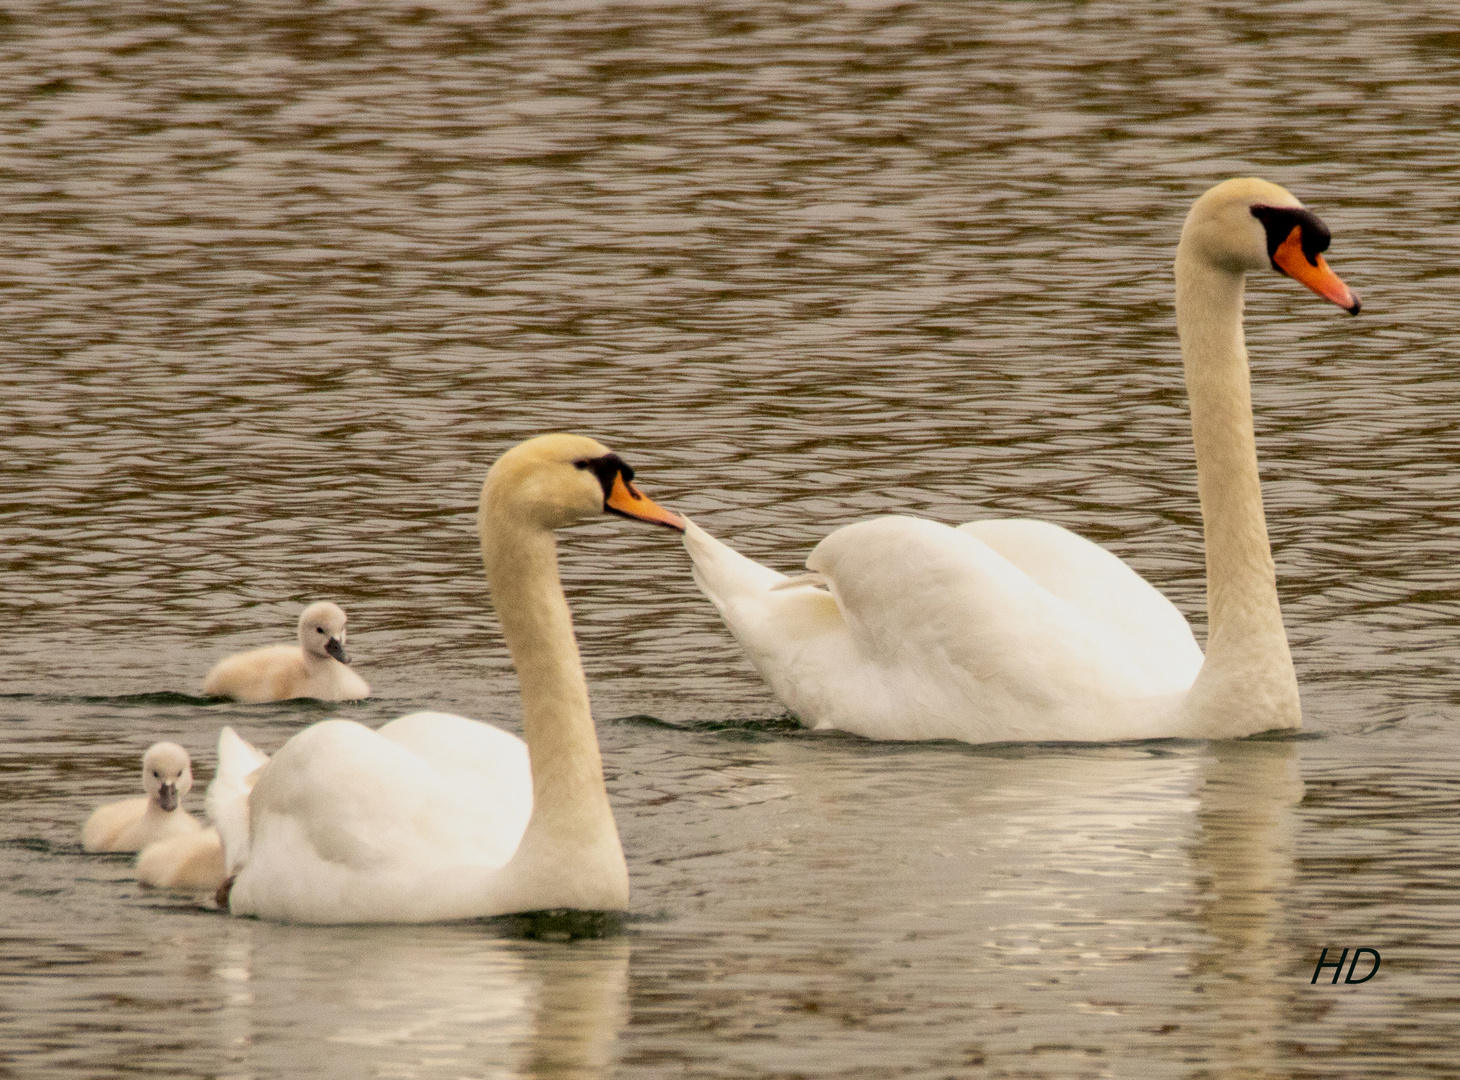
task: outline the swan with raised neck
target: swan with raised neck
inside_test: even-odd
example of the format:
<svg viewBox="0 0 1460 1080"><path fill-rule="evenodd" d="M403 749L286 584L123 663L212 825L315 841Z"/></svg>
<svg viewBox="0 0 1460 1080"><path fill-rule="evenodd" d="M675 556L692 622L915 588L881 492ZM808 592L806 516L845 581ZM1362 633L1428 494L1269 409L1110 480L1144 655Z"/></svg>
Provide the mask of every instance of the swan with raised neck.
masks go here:
<svg viewBox="0 0 1460 1080"><path fill-rule="evenodd" d="M1176 315L1191 415L1206 552L1208 627L1205 661L1182 705L1178 726L1182 734L1211 737L1234 736L1301 726L1299 692L1282 617L1262 498L1253 421L1248 354L1243 329L1245 275L1275 267L1356 315L1361 302L1327 267L1322 255L1329 242L1328 229L1287 190L1261 179L1243 178L1221 183L1197 200L1187 216L1175 259Z"/></svg>
<svg viewBox="0 0 1460 1080"><path fill-rule="evenodd" d="M956 528L909 517L884 517L835 530L806 559L812 574L791 578L757 565L690 523L684 535L698 582L782 702L808 726L843 729L878 739L954 738L972 742L1069 740L1096 741L1167 737L1235 737L1301 725L1298 690L1282 620L1261 498L1242 319L1246 275L1274 268L1354 314L1360 301L1323 261L1329 230L1287 190L1256 178L1220 183L1195 202L1186 219L1176 257L1177 320L1192 416L1208 569L1209 631L1205 658L1181 612L1110 552L1052 523L1019 519L975 521Z"/></svg>
<svg viewBox="0 0 1460 1080"><path fill-rule="evenodd" d="M586 682L557 565L555 531L607 511L680 529L680 519L641 497L632 483L633 470L600 444L574 435L542 436L504 456L490 470L483 487L479 513L479 536L489 589L519 681L523 713L523 734L532 758L533 813L518 849L495 888L507 910L558 908L617 911L628 904L628 876L617 829L608 800Z"/></svg>
<svg viewBox="0 0 1460 1080"><path fill-rule="evenodd" d="M489 587L519 679L526 742L486 724L443 713L412 713L373 731L347 721L324 721L295 735L259 769L260 756L226 730L209 805L222 837L230 879L219 894L234 914L313 923L438 921L550 909L620 911L628 902L628 876L607 793L584 677L557 568L554 530L610 513L682 530L683 520L644 497L633 484L633 470L600 443L577 435L548 435L520 444L492 465L483 488L478 528Z"/></svg>

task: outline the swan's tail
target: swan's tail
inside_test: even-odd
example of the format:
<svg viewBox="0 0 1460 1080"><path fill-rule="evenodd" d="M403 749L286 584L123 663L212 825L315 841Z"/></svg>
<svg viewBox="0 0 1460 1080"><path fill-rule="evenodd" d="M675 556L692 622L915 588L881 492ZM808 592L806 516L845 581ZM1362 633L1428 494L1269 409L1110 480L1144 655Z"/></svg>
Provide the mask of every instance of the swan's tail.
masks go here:
<svg viewBox="0 0 1460 1080"><path fill-rule="evenodd" d="M789 709L811 724L817 709L797 692L800 668L817 664L824 651L836 652L844 636L845 622L824 578L820 574L784 575L750 560L689 522L683 539L692 559L695 582L716 607L749 659Z"/></svg>
<svg viewBox="0 0 1460 1080"><path fill-rule="evenodd" d="M786 576L751 560L705 532L687 518L683 542L692 559L694 581L728 621L728 608L738 600L762 596L786 580Z"/></svg>
<svg viewBox="0 0 1460 1080"><path fill-rule="evenodd" d="M208 788L205 803L207 816L215 825L223 844L226 876L231 877L246 860L250 841L249 797L261 767L267 762L268 757L237 735L231 727L225 726L219 735L217 771Z"/></svg>

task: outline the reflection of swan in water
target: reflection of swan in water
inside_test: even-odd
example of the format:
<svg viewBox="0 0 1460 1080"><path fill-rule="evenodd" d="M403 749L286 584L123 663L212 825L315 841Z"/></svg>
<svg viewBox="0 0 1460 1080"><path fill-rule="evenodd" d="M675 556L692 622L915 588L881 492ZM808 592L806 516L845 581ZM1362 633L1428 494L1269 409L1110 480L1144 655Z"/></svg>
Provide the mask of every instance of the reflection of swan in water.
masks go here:
<svg viewBox="0 0 1460 1080"><path fill-rule="evenodd" d="M1270 920L1283 908L1282 890L1291 883L1294 871L1294 808L1302 798L1303 784L1299 774L1295 745L1292 740L1219 742L1210 744L1213 755L1203 768L1197 815L1200 832L1192 851L1202 891L1207 897L1203 921L1229 952L1267 951L1275 934Z"/></svg>
<svg viewBox="0 0 1460 1080"><path fill-rule="evenodd" d="M1083 1075L1097 1061L1117 1076L1156 1073L1135 1063L1146 1054L1240 1051L1247 1032L1274 1032L1279 1021L1254 1015L1276 1000L1267 979L1282 963L1280 896L1292 871L1291 826L1297 793L1292 742L1166 743L1116 747L1016 748L980 753L934 746L884 747L835 738L785 739L735 749L736 771L774 780L778 799L759 804L721 795L734 814L676 814L673 836L635 828L642 905L685 894L684 876L736 884L713 893L716 925L749 927L745 949L730 934L717 938L713 977L697 983L688 962L664 963L657 952L635 965L635 1001L672 999L727 1046L770 1014L811 1034L896 1030L897 1036L856 1042L856 1062L869 1073L905 1069L913 1040L932 1028L978 1032L961 1045L1010 1072L1028 1064L1032 1047L1047 1047L1041 1075ZM764 1068L775 1048L728 1048L747 1074ZM958 1075L961 1050L946 1047L937 1067ZM636 1015L633 1050L641 1053L653 1030ZM725 1003L731 985L767 1005ZM704 786L684 784L679 803L708 797ZM911 1027L893 1016L919 1017Z"/></svg>
<svg viewBox="0 0 1460 1080"><path fill-rule="evenodd" d="M227 921L214 975L229 988L220 1016L220 1042L234 1048L227 1071L240 1075L296 1075L318 1062L324 1074L346 1076L455 1076L595 1078L609 1073L619 1032L626 1021L629 945L625 938L549 943L491 938L474 925L296 930L263 924Z"/></svg>
<svg viewBox="0 0 1460 1080"><path fill-rule="evenodd" d="M1201 901L1199 920L1210 936L1211 945L1194 953L1191 965L1192 978L1206 990L1201 1042L1212 1064L1221 1064L1224 1078L1273 1076L1283 1056L1278 1041L1289 1020L1284 1007L1299 980L1294 972L1303 967L1305 942L1291 933L1292 925L1286 917L1295 870L1295 809L1304 794L1294 741L1218 742L1209 745L1212 756L1204 765L1197 815L1199 833L1191 851Z"/></svg>

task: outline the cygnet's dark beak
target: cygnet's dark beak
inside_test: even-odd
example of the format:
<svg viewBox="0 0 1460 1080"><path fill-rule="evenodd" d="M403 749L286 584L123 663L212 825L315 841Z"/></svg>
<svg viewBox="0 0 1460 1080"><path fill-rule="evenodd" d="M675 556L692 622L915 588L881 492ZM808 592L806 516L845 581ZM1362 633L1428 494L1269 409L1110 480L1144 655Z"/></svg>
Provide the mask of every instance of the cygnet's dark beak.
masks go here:
<svg viewBox="0 0 1460 1080"><path fill-rule="evenodd" d="M327 654L344 664L349 664L350 662L341 642L336 638L330 637L325 647Z"/></svg>
<svg viewBox="0 0 1460 1080"><path fill-rule="evenodd" d="M176 783L162 783L158 791L158 801L162 810L170 812L176 809L179 804L179 797Z"/></svg>

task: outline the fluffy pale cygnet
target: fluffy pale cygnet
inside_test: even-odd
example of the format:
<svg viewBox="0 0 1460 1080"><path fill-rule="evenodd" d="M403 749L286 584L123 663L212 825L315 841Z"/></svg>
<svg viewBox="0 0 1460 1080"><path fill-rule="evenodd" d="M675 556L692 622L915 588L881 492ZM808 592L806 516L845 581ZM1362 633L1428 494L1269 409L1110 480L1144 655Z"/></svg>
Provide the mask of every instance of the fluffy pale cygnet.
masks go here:
<svg viewBox="0 0 1460 1080"><path fill-rule="evenodd" d="M143 849L137 860L138 881L145 886L181 893L214 894L225 878L223 846L216 828L208 827L199 831L173 836L149 845Z"/></svg>
<svg viewBox="0 0 1460 1080"><path fill-rule="evenodd" d="M134 852L163 839L198 832L202 826L181 807L181 799L191 789L192 781L189 755L183 747L171 742L159 742L150 747L143 758L143 785L147 796L125 800L98 808L87 821L82 830L83 849L92 852Z"/></svg>
<svg viewBox="0 0 1460 1080"><path fill-rule="evenodd" d="M299 645L272 646L232 656L215 665L204 680L205 695L231 698L244 703L255 703L310 698L326 701L356 700L368 697L370 689L366 681L347 666L349 661L344 649L346 637L346 613L332 602L318 602L307 607L301 615L298 628Z"/></svg>
<svg viewBox="0 0 1460 1080"><path fill-rule="evenodd" d="M247 833L248 796L268 758L226 726L220 734L218 764L208 795L207 812L215 824L199 831L169 838L145 847L137 859L137 879L144 886L182 893L215 895L229 874L217 822L236 832ZM244 853L241 845L236 854L241 859Z"/></svg>

